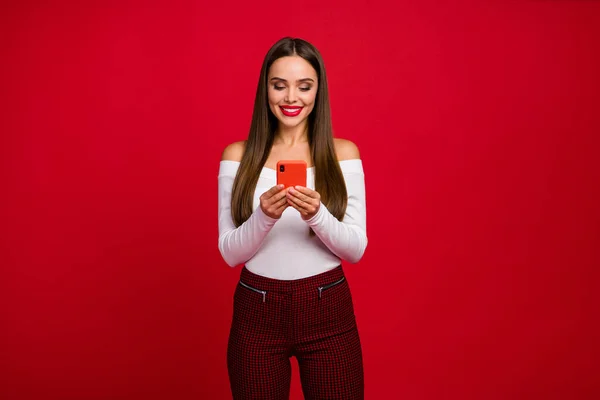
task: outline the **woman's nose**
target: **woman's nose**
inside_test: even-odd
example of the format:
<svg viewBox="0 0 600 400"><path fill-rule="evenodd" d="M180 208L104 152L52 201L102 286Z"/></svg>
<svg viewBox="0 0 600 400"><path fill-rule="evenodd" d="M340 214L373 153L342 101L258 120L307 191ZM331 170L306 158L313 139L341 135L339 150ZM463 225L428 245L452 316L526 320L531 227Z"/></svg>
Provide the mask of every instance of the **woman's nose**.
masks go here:
<svg viewBox="0 0 600 400"><path fill-rule="evenodd" d="M285 99L286 102L291 103L295 102L297 98L296 95L295 91L293 89L289 89L286 94Z"/></svg>

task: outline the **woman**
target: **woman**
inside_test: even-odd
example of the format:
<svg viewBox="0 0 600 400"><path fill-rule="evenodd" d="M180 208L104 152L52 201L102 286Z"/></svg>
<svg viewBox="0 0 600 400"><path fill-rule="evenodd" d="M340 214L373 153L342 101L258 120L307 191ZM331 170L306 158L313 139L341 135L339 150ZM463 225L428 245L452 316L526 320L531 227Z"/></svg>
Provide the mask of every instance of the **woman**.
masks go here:
<svg viewBox="0 0 600 400"><path fill-rule="evenodd" d="M332 133L326 73L321 55L313 45L301 39L283 38L273 45L266 55L261 70L248 140L231 144L223 151L219 172L219 249L226 263L232 267L243 264L234 296L233 316L227 353L229 379L234 399L288 399L291 376L290 357L295 356L298 362L304 396L308 399L362 399L364 390L362 353L349 286L341 265L342 259L354 264L361 259L367 245L364 174L357 146L348 140L334 139ZM276 163L284 159L304 160L307 164L307 187L284 188L276 185Z"/></svg>

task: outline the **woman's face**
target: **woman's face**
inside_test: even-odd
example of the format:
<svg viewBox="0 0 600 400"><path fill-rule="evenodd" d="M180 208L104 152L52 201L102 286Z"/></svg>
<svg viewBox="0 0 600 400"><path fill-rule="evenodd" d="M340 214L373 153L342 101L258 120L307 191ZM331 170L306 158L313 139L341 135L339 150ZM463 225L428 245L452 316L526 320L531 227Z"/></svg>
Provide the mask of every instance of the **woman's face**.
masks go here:
<svg viewBox="0 0 600 400"><path fill-rule="evenodd" d="M268 98L269 106L272 112L283 126L290 128L295 127L306 121L308 116L314 108L318 85L317 74L315 70L308 61L298 56L287 56L277 59L271 66L268 75Z"/></svg>

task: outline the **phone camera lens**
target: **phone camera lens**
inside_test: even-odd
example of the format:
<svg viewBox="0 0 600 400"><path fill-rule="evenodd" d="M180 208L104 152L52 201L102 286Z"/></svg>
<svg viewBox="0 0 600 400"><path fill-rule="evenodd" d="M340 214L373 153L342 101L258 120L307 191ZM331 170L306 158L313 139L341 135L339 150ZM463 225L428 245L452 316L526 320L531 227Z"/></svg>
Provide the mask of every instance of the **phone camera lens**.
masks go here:
<svg viewBox="0 0 600 400"><path fill-rule="evenodd" d="M284 172L285 167L283 166L285 165L281 165L279 169L281 171L279 172Z"/></svg>

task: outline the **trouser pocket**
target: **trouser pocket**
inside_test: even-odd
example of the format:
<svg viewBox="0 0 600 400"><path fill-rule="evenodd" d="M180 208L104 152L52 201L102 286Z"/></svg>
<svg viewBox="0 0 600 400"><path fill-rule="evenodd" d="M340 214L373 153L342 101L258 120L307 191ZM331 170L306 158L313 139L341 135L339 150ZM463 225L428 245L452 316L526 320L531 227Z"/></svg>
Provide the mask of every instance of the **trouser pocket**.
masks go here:
<svg viewBox="0 0 600 400"><path fill-rule="evenodd" d="M345 281L345 277L342 277L342 278L334 282L323 286L319 286L318 288L319 298L322 298L323 292L332 288L344 282Z"/></svg>
<svg viewBox="0 0 600 400"><path fill-rule="evenodd" d="M261 295L262 295L262 299L263 303L266 301L266 297L267 291L261 290L253 287L247 284L240 280L239 283L241 286L245 288Z"/></svg>

